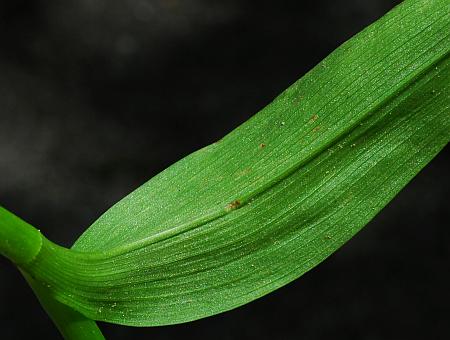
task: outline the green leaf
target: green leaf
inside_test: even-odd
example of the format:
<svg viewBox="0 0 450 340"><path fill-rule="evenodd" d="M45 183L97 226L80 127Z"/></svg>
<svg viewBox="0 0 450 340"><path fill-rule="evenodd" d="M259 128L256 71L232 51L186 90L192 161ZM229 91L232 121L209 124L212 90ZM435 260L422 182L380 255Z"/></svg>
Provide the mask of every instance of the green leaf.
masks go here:
<svg viewBox="0 0 450 340"><path fill-rule="evenodd" d="M84 339L95 340L103 340L105 339L95 322L91 319L88 319L76 311L54 299L51 292L48 287L34 280L26 273L22 272L23 275L37 296L41 304L53 321L64 338L68 340L80 340Z"/></svg>
<svg viewBox="0 0 450 340"><path fill-rule="evenodd" d="M127 325L142 326L166 325L194 320L232 309L262 296L290 282L315 266L339 248L375 216L450 140L450 62L449 57L450 7L447 0L421 1L406 1L340 47L259 113L218 142L188 156L155 177L111 208L85 232L70 250L58 246L43 238L39 254L21 267L36 280L45 284L55 299L92 319Z"/></svg>

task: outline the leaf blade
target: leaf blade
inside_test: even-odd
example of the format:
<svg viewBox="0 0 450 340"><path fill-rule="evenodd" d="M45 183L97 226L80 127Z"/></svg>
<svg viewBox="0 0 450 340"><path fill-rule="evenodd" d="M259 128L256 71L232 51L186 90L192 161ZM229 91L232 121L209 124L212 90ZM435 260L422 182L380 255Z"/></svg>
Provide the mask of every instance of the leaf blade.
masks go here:
<svg viewBox="0 0 450 340"><path fill-rule="evenodd" d="M450 128L449 107L449 70L448 45L448 15L442 12L443 1L408 1L342 47L255 117L223 139L221 143L205 148L168 169L110 210L69 251L47 243L39 257L28 269L41 280L51 284L56 298L93 319L138 326L161 325L189 321L231 309L261 296L293 280L322 261L352 236L380 210L449 140ZM381 38L391 43L385 51L373 51ZM301 104L293 102L302 94ZM364 59L359 49L367 51Z"/></svg>
<svg viewBox="0 0 450 340"><path fill-rule="evenodd" d="M274 181L274 177L281 177L302 162L323 149L323 145L332 142L348 129L357 124L359 120L378 104L397 91L419 74L434 59L447 53L446 45L436 40L435 35L448 31L448 20L437 20L442 15L441 6L444 2L435 1L421 4L413 1L404 3L405 8L416 6L414 15L388 15L371 30L366 30L336 51L262 111L217 144L205 148L184 159L157 176L116 205L90 227L76 243L73 249L105 250L147 237L149 230L155 234L184 222L197 219L200 211L215 215L227 205L242 196L247 197ZM399 58L412 55L422 48L427 52L403 68L396 68L384 77L382 73L391 68L390 64ZM311 132L320 125L331 126L337 123L330 131ZM379 51L379 41L393 43L386 51ZM343 91L352 92L352 96L344 100L335 96L342 95ZM127 234L115 229L115 225L120 225L129 232ZM355 69L344 79L342 70ZM357 96L360 88L364 88L363 99ZM439 25L430 25L430 15ZM372 35L378 32L384 33L375 40ZM392 59L387 65L381 61L388 57ZM431 15L426 12L428 6L432 7ZM318 119L311 124L314 115L319 115ZM426 19L417 20L418 15L423 15ZM403 26L403 32L396 31L399 26ZM341 110L341 114L335 114L336 107ZM297 105L291 104L303 96ZM399 23L394 22L400 17L404 21ZM376 69L368 67L368 63L375 65ZM266 145L262 150L258 149L262 143ZM373 74L372 78L367 78L367 74ZM359 49L366 51L363 56ZM341 81L345 86L337 86ZM385 86L391 87L386 92ZM354 56L348 57L352 51Z"/></svg>

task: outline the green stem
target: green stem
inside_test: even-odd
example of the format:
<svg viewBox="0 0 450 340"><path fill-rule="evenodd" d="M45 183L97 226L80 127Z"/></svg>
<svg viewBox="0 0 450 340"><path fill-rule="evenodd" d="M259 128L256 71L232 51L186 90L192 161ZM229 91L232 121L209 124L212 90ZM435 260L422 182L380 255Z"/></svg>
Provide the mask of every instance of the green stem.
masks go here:
<svg viewBox="0 0 450 340"><path fill-rule="evenodd" d="M5 256L18 265L26 264L32 261L40 251L42 243L42 236L39 230L30 225L2 207L0 207L0 254Z"/></svg>
<svg viewBox="0 0 450 340"><path fill-rule="evenodd" d="M87 318L78 312L67 306L59 302L53 298L50 291L45 286L31 278L26 272L21 271L27 281L35 293L43 307L62 335L67 340L103 340L105 339L95 321Z"/></svg>
<svg viewBox="0 0 450 340"><path fill-rule="evenodd" d="M30 263L37 257L41 250L43 241L43 237L40 231L0 206L0 254L8 258L16 264L35 293L41 304L66 340L103 340L104 338L95 321L87 318L78 312L54 299L50 290L46 286L32 278L24 269Z"/></svg>

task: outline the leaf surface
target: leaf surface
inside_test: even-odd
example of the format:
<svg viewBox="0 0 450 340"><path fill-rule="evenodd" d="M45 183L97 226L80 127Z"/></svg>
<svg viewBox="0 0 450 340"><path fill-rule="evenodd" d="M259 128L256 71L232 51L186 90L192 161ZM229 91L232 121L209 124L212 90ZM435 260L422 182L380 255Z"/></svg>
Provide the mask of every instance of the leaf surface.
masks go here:
<svg viewBox="0 0 450 340"><path fill-rule="evenodd" d="M152 326L186 322L228 310L249 302L287 284L315 266L335 251L365 225L447 144L450 138L450 64L449 57L450 8L447 0L421 1L410 0L403 3L340 47L255 116L219 141L188 156L153 178L107 211L83 234L69 251L45 240L40 254L25 269L50 286L55 298L92 319L135 326Z"/></svg>

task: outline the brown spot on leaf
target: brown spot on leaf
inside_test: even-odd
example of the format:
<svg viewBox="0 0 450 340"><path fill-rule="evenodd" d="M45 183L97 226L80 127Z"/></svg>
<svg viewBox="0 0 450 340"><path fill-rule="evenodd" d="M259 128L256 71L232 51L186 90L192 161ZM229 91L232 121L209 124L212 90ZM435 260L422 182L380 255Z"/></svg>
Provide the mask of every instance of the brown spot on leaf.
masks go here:
<svg viewBox="0 0 450 340"><path fill-rule="evenodd" d="M315 132L319 131L320 130L320 126L315 127L312 131Z"/></svg>
<svg viewBox="0 0 450 340"><path fill-rule="evenodd" d="M317 120L318 119L318 115L316 114L315 114L311 116L310 121L311 122L313 122Z"/></svg>
<svg viewBox="0 0 450 340"><path fill-rule="evenodd" d="M226 209L228 210L232 210L236 209L241 205L241 201L239 200L235 200L231 202L227 205Z"/></svg>
<svg viewBox="0 0 450 340"><path fill-rule="evenodd" d="M265 143L261 143L259 146L260 149L262 149L266 147L266 144Z"/></svg>

